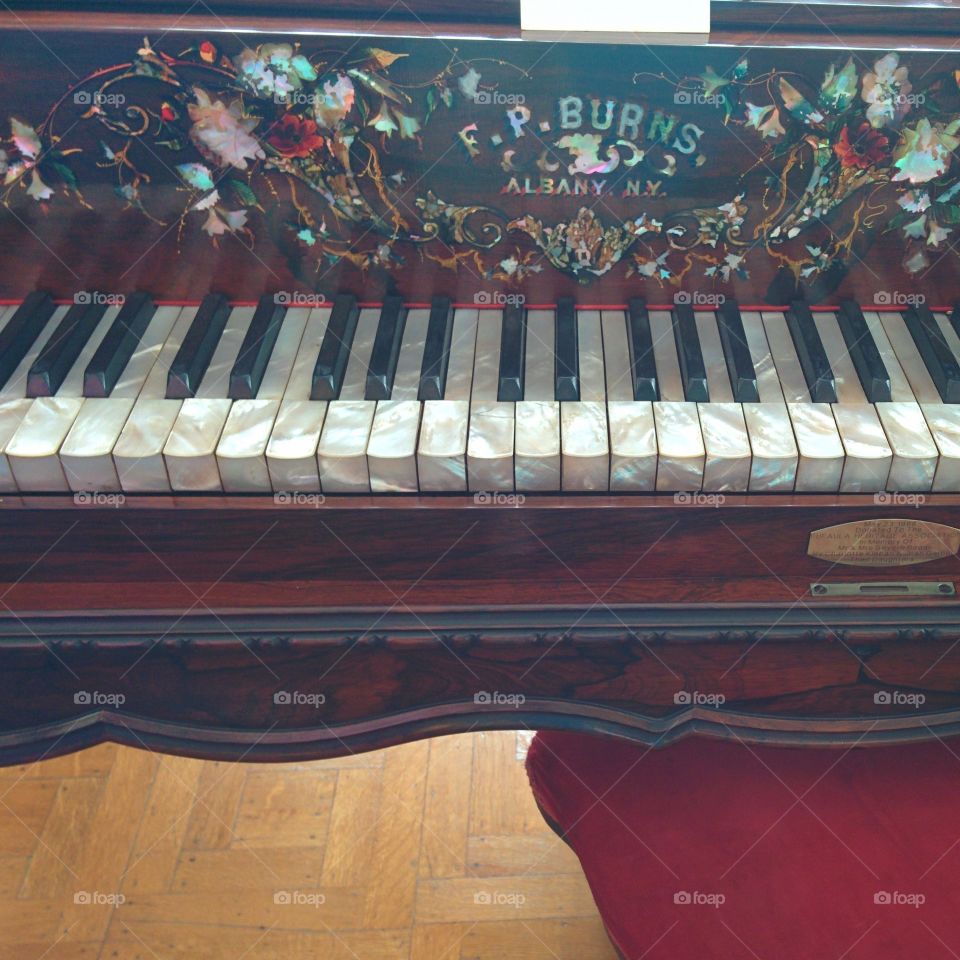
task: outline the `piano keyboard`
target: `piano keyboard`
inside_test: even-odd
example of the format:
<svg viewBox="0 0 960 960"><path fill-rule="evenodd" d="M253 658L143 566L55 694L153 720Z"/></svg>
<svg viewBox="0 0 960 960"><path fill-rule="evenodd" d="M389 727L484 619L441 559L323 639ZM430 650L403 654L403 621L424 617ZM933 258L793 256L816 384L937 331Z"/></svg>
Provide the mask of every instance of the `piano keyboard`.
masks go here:
<svg viewBox="0 0 960 960"><path fill-rule="evenodd" d="M0 308L0 490L7 492L245 493L496 492L911 492L960 490L960 313L949 316L918 306L901 313L864 311L849 301L830 313L795 303L786 311L742 311L730 300L715 310L650 310L638 299L625 310L578 310L570 300L549 309L477 310L437 298L429 308L409 308L393 297L378 308L362 308L348 295L314 308L286 307L267 295L254 307L231 307L221 295L209 295L198 307L157 307L142 293L115 305L95 296L66 307L37 292L18 305Z"/></svg>

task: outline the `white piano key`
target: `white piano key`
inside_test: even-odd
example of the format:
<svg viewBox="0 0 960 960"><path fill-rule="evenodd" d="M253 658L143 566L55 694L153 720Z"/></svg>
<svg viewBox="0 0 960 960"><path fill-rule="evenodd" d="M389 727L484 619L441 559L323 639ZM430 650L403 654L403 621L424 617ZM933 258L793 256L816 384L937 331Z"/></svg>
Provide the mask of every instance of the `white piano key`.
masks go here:
<svg viewBox="0 0 960 960"><path fill-rule="evenodd" d="M179 307L161 307L155 312L140 341L108 398L87 398L60 450L60 459L70 486L75 491L119 491L121 487L113 456L113 452L128 418L158 356L180 313Z"/></svg>
<svg viewBox="0 0 960 960"><path fill-rule="evenodd" d="M514 414L515 419L514 456L515 484L518 491L556 492L561 488L561 403L551 400L523 400L515 403ZM501 404L505 409L508 404Z"/></svg>
<svg viewBox="0 0 960 960"><path fill-rule="evenodd" d="M707 378L709 403L732 403L734 398L725 356L723 350L716 318L714 312L697 311L694 315Z"/></svg>
<svg viewBox="0 0 960 960"><path fill-rule="evenodd" d="M562 490L567 491L605 491L609 489L610 451L606 405L603 401L591 400L582 400L578 402L565 402L561 404L562 462Z"/></svg>
<svg viewBox="0 0 960 960"><path fill-rule="evenodd" d="M516 489L525 492L538 491L542 492L559 491L561 486L561 428L560 403L555 400L555 314L548 310L530 310L527 314L527 330L525 360L524 399L515 403L514 464Z"/></svg>
<svg viewBox="0 0 960 960"><path fill-rule="evenodd" d="M69 477L59 459L60 449L83 405L83 383L85 370L120 310L117 306L106 310L54 396L36 398L9 442L6 451L17 485L22 492L66 492L79 485L75 478Z"/></svg>
<svg viewBox="0 0 960 960"><path fill-rule="evenodd" d="M168 371L197 312L196 306L180 309L174 324L145 380L140 393L113 449L113 458L121 488L127 493L154 492L170 492L171 488L163 456L163 450L181 407L182 400L165 398Z"/></svg>
<svg viewBox="0 0 960 960"><path fill-rule="evenodd" d="M234 308L194 397L184 399L163 451L171 488L175 491L192 492L215 492L223 490L217 459L217 448L233 403L227 396L230 374L255 311L252 307Z"/></svg>
<svg viewBox="0 0 960 960"><path fill-rule="evenodd" d="M419 486L422 491L467 491L467 471L466 460L469 426L470 404L479 311L457 309L454 317L444 399L424 401L418 450L418 466Z"/></svg>
<svg viewBox="0 0 960 960"><path fill-rule="evenodd" d="M231 400L193 397L184 400L163 449L163 455L171 488L175 491L194 492L221 492L222 488L216 454L217 446L232 404Z"/></svg>
<svg viewBox="0 0 960 960"><path fill-rule="evenodd" d="M794 403L810 403L810 395L785 318L782 313L765 311L761 313L762 322L784 400L788 405Z"/></svg>
<svg viewBox="0 0 960 960"><path fill-rule="evenodd" d="M601 311L580 309L577 313L580 390L580 400L605 402L607 398L604 342ZM623 313L619 313L620 323L624 330L623 343L626 347L626 337ZM625 369L626 376L629 382L629 370Z"/></svg>
<svg viewBox="0 0 960 960"><path fill-rule="evenodd" d="M787 407L796 438L799 455L795 488L795 492L839 492L844 471L845 451L830 404L807 402L803 403L788 403Z"/></svg>
<svg viewBox="0 0 960 960"><path fill-rule="evenodd" d="M0 493L13 493L17 491L17 486L6 451L10 440L16 432L32 403L32 399L20 398L18 399L0 399Z"/></svg>
<svg viewBox="0 0 960 960"><path fill-rule="evenodd" d="M751 473L751 450L741 405L733 402L707 402L697 404L703 445L705 453L702 487L705 492L747 492Z"/></svg>
<svg viewBox="0 0 960 960"><path fill-rule="evenodd" d="M840 487L840 493L885 491L893 458L893 454L875 408L867 400L835 315L831 313L815 312L813 317L832 368L836 385L837 401L833 406L834 416L844 449L845 461Z"/></svg>
<svg viewBox="0 0 960 960"><path fill-rule="evenodd" d="M408 311L390 400L399 401L410 401L418 399L426 337L431 310L418 308Z"/></svg>
<svg viewBox="0 0 960 960"><path fill-rule="evenodd" d="M416 455L421 413L421 403L417 400L388 400L378 402L370 433L367 449L370 488L373 493L390 492L416 492L418 488L417 463Z"/></svg>
<svg viewBox="0 0 960 960"><path fill-rule="evenodd" d="M329 401L317 450L318 471L322 491L333 493L370 493L370 478L366 453L377 402L364 400L367 371L380 316L379 309L361 309L348 361L341 391L337 400Z"/></svg>
<svg viewBox="0 0 960 960"><path fill-rule="evenodd" d="M317 457L321 488L325 493L351 493L370 492L370 480L366 453L377 402L360 400L337 400L329 402L318 446Z"/></svg>
<svg viewBox="0 0 960 960"><path fill-rule="evenodd" d="M799 454L787 405L781 402L744 403L742 409L752 455L748 490L752 492L788 492L793 490L796 482Z"/></svg>
<svg viewBox="0 0 960 960"><path fill-rule="evenodd" d="M416 309L408 312L397 363L395 378L390 400L378 402L367 447L368 468L372 492L414 492L418 491L417 446L423 405L418 399L420 375L430 310Z"/></svg>
<svg viewBox="0 0 960 960"><path fill-rule="evenodd" d="M893 455L886 489L894 491L929 491L932 487L938 464L938 452L919 404L912 401L877 402L876 409Z"/></svg>
<svg viewBox="0 0 960 960"><path fill-rule="evenodd" d="M931 489L935 492L960 492L960 417L955 405L939 403L921 403L920 407L939 453L938 463Z"/></svg>
<svg viewBox="0 0 960 960"><path fill-rule="evenodd" d="M650 310L649 317L654 358L661 402L685 402L685 397L671 315L669 311Z"/></svg>
<svg viewBox="0 0 960 960"><path fill-rule="evenodd" d="M696 492L702 489L704 474L705 451L696 402L659 401L652 404L657 438L658 466L656 489L662 492Z"/></svg>
<svg viewBox="0 0 960 960"><path fill-rule="evenodd" d="M603 356L605 379L605 392L608 403L617 402L634 402L633 388L630 370L629 350L626 326L626 317L623 311L603 310L601 314L601 330L603 345Z"/></svg>
<svg viewBox="0 0 960 960"><path fill-rule="evenodd" d="M759 402L743 404L743 413L751 448L752 458L749 488L750 492L788 492L794 489L799 456L794 433L761 316L758 312L747 311L742 314L744 333L757 379Z"/></svg>
<svg viewBox="0 0 960 960"><path fill-rule="evenodd" d="M629 354L625 316L623 311L601 311L601 326L610 449L610 491L652 491L656 485L658 451L652 403L648 401L634 401L629 365Z"/></svg>
<svg viewBox="0 0 960 960"><path fill-rule="evenodd" d="M652 403L648 401L626 401L618 400L607 403L610 443L610 478L609 483L611 492L630 491L653 491L656 486L658 458L657 438Z"/></svg>
<svg viewBox="0 0 960 960"><path fill-rule="evenodd" d="M320 482L318 464L316 456L327 408L327 401L315 401L310 399L313 372L332 309L321 306L310 311L291 374L286 386L266 450L266 459L272 487L277 492L320 492Z"/></svg>
<svg viewBox="0 0 960 960"><path fill-rule="evenodd" d="M64 474L71 489L76 492L119 492L121 488L112 454L115 445L134 406L134 398L88 398L84 400L76 418L62 444L59 455Z"/></svg>
<svg viewBox="0 0 960 960"><path fill-rule="evenodd" d="M292 371L310 311L302 308L289 309L285 315L259 389L256 398L238 400L233 403L216 450L220 477L224 492L253 493L270 493L272 486L266 456L266 451L285 390Z"/></svg>
<svg viewBox="0 0 960 960"><path fill-rule="evenodd" d="M475 492L493 492L514 491L515 403L497 401L499 374L499 357L502 321L500 311L485 311L478 319L467 451L467 472L469 489Z"/></svg>
<svg viewBox="0 0 960 960"><path fill-rule="evenodd" d="M82 405L81 397L36 397L6 448L6 454L18 488L23 492L68 492L70 487L57 454Z"/></svg>
<svg viewBox="0 0 960 960"><path fill-rule="evenodd" d="M607 491L610 483L610 442L606 398L603 340L600 311L582 310L577 313L580 384L580 402L569 401L561 404L562 466L562 490L567 491Z"/></svg>
<svg viewBox="0 0 960 960"><path fill-rule="evenodd" d="M761 316L768 343L794 432L798 454L796 477L794 488L795 492L839 492L843 473L845 452L830 404L812 403L783 313L763 312Z"/></svg>
<svg viewBox="0 0 960 960"><path fill-rule="evenodd" d="M757 379L760 404L784 402L784 396L771 351L761 314L753 311L742 312L742 319L745 339L749 350Z"/></svg>

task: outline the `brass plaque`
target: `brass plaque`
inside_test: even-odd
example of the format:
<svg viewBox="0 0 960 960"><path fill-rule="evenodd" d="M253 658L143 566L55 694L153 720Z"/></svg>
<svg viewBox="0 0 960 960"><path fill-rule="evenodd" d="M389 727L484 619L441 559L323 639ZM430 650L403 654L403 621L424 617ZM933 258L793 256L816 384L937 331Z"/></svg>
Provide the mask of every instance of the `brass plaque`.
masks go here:
<svg viewBox="0 0 960 960"><path fill-rule="evenodd" d="M809 537L808 554L813 557L835 563L862 566L886 567L911 565L955 555L960 547L960 529L932 522L907 519L877 519L845 523L813 531Z"/></svg>

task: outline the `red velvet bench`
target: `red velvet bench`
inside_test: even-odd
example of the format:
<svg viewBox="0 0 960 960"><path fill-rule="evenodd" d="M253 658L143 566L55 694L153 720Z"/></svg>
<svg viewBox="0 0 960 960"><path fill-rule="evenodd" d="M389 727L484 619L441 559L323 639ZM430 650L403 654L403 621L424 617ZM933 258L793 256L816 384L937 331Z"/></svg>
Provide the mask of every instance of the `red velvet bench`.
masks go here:
<svg viewBox="0 0 960 960"><path fill-rule="evenodd" d="M577 853L613 945L626 960L930 960L960 959L960 740L852 749L783 748L692 738L663 749L577 734L543 731L534 738L526 765L536 799L547 820Z"/></svg>

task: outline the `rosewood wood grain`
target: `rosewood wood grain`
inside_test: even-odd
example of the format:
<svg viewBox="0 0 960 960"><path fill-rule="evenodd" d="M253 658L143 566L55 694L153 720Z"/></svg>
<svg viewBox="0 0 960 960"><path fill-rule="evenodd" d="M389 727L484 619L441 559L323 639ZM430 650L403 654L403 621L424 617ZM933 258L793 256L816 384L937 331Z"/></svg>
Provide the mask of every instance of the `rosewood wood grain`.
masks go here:
<svg viewBox="0 0 960 960"><path fill-rule="evenodd" d="M882 742L960 732L960 606L954 598L877 598L839 603L809 596L811 581L958 580L956 556L904 568L833 567L804 553L811 530L850 520L904 515L863 498L740 496L718 507L677 505L668 497L532 498L515 507L442 497L328 498L322 505L278 504L267 498L130 498L114 507L78 506L63 497L6 499L0 507L0 598L0 762L12 763L109 739L207 757L283 759L329 756L457 730L530 725L589 729L660 744L690 733L808 743ZM960 519L960 497L937 496L908 516L950 524Z"/></svg>

